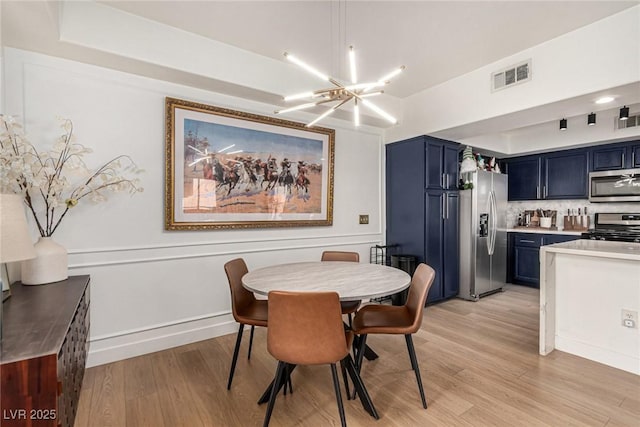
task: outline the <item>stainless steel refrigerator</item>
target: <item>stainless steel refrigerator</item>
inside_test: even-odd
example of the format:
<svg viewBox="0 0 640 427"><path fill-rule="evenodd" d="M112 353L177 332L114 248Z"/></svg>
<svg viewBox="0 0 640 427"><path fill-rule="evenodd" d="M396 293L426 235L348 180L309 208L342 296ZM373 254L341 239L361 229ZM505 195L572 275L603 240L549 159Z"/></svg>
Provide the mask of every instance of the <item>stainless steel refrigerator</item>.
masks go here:
<svg viewBox="0 0 640 427"><path fill-rule="evenodd" d="M481 297L503 289L506 281L507 251L507 226L506 222L507 208L507 175L483 171L472 172L473 189L460 191L459 231L460 241L460 276L459 297L469 300L476 301Z"/></svg>

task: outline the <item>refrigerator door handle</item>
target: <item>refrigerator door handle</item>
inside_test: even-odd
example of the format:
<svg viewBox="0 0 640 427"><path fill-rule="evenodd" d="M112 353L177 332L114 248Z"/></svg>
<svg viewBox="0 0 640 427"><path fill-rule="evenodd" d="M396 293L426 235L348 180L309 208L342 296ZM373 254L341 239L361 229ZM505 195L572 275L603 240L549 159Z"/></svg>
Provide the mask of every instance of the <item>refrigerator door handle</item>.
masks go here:
<svg viewBox="0 0 640 427"><path fill-rule="evenodd" d="M496 199L495 194L492 190L489 194L489 205L490 203L489 212L489 237L488 241L489 249L489 255L493 255L495 247L495 243L497 232L496 228L497 226L497 214Z"/></svg>
<svg viewBox="0 0 640 427"><path fill-rule="evenodd" d="M492 216L491 193L489 193L487 200L487 217L486 226L487 228L486 233L487 239L486 237L487 252L490 256L491 252L491 237L492 233L491 228Z"/></svg>

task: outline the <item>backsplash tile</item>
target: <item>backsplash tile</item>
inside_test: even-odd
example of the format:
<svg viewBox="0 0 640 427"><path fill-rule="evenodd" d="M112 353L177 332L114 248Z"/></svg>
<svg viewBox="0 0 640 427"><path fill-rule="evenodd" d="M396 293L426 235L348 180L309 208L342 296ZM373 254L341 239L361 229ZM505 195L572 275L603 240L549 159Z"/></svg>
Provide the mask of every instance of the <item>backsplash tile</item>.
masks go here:
<svg viewBox="0 0 640 427"><path fill-rule="evenodd" d="M512 229L517 223L518 215L526 210L544 209L557 211L557 222L560 230L563 223L563 219L568 209L577 212L578 208L582 209L586 206L590 218L591 228L594 225L594 213L611 212L640 213L640 202L618 203L591 203L586 200L539 200L537 201L520 201L508 202L507 226Z"/></svg>

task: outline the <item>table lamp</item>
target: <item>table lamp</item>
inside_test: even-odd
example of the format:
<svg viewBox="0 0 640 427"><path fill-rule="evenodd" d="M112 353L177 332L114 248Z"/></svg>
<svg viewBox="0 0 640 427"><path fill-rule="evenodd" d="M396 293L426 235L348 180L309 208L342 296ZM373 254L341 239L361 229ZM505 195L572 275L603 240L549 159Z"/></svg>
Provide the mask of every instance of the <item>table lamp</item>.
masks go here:
<svg viewBox="0 0 640 427"><path fill-rule="evenodd" d="M2 299L3 301L10 296L10 284L7 263L35 258L36 254L29 231L24 209L23 196L15 194L0 194L0 275L2 282Z"/></svg>

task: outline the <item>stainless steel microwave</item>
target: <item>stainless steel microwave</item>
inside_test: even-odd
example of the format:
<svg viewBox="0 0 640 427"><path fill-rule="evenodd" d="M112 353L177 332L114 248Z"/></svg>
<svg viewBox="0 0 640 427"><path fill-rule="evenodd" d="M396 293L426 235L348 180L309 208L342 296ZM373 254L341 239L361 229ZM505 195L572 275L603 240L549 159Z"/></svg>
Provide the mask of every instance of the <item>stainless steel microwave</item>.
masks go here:
<svg viewBox="0 0 640 427"><path fill-rule="evenodd" d="M640 168L635 169L617 170L608 171L592 172L589 175L589 201L594 202L640 202Z"/></svg>

